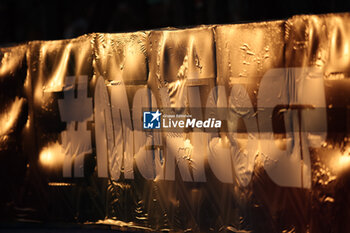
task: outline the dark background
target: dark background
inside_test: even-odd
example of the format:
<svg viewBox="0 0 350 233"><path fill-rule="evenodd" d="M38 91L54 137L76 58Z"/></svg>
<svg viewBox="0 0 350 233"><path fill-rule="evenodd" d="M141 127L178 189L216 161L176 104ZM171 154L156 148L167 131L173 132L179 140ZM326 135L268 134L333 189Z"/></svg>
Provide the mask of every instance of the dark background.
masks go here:
<svg viewBox="0 0 350 233"><path fill-rule="evenodd" d="M160 28L169 26L182 27L203 24L221 24L281 19L285 19L296 14L316 14L334 12L345 12L350 11L350 0L335 1L316 0L296 0L292 1L272 0L255 1L251 0L130 0L98 1L64 0L56 1L34 0L0 0L0 46L5 46L17 43L34 40L48 40L70 38L92 32L121 32Z"/></svg>

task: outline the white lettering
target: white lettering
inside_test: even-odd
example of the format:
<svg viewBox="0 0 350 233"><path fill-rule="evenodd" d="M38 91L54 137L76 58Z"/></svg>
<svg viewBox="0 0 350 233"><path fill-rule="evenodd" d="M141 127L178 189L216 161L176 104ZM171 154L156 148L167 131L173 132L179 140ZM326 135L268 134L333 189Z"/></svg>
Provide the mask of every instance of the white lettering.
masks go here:
<svg viewBox="0 0 350 233"><path fill-rule="evenodd" d="M195 126L196 119L187 119L186 124L187 129L189 127L190 127L194 128Z"/></svg>

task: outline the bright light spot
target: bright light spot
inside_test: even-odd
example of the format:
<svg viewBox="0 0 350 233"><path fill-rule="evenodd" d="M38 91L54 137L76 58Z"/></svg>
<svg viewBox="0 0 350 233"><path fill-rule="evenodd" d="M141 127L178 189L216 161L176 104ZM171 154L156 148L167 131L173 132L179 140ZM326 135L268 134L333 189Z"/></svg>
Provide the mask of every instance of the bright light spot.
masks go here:
<svg viewBox="0 0 350 233"><path fill-rule="evenodd" d="M346 154L345 155L341 155L339 158L338 163L340 170L342 170L350 167L350 156Z"/></svg>
<svg viewBox="0 0 350 233"><path fill-rule="evenodd" d="M26 129L29 129L30 123L30 117L29 115L25 126Z"/></svg>
<svg viewBox="0 0 350 233"><path fill-rule="evenodd" d="M2 114L0 114L0 135L4 135L8 133L15 124L20 113L21 113L21 109L24 102L25 101L21 98L16 97L16 98L9 108L7 108L5 112Z"/></svg>
<svg viewBox="0 0 350 233"><path fill-rule="evenodd" d="M341 173L346 170L349 170L350 168L350 149L348 149L344 152L339 151L338 153L334 154L331 164L332 164L332 168L333 168L335 172L339 173L339 172Z"/></svg>
<svg viewBox="0 0 350 233"><path fill-rule="evenodd" d="M52 168L55 167L62 166L64 158L64 152L63 154L61 145L56 142L55 144L52 144L44 148L43 149L40 154L39 159L40 162L43 166Z"/></svg>
<svg viewBox="0 0 350 233"><path fill-rule="evenodd" d="M70 42L65 48L65 49L60 60L60 62L57 66L55 70L54 70L50 80L44 89L44 92L51 92L62 91L65 77L68 62L70 55L72 45ZM52 48L50 47L49 49L51 50Z"/></svg>

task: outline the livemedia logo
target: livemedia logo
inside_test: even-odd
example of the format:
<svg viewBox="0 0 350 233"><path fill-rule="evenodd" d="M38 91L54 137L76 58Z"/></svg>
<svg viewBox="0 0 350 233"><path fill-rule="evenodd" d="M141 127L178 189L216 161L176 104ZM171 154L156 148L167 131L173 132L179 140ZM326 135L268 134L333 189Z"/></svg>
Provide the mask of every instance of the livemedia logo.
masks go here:
<svg viewBox="0 0 350 233"><path fill-rule="evenodd" d="M149 111L143 112L143 128L146 129L160 129L161 125L161 120L160 118L161 114L158 109L157 111Z"/></svg>

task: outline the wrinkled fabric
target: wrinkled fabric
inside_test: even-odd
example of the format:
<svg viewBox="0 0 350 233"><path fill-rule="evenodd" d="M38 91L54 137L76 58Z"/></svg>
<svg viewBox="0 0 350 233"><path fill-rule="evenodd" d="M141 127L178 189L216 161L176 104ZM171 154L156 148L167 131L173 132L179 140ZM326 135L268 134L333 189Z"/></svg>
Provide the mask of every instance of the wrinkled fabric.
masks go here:
<svg viewBox="0 0 350 233"><path fill-rule="evenodd" d="M170 28L138 32L113 34L95 33L68 40L48 41L35 41L12 47L0 48L0 178L1 182L0 203L0 222L4 224L29 222L40 223L79 223L120 230L187 232L295 232L308 233L349 232L348 191L350 187L349 107L350 37L350 14L329 14L325 15L295 16L287 20L231 25L213 25L182 29ZM164 129L144 130L144 112L166 109L168 115L194 115L201 119L207 119L215 115L215 109L226 109L222 128L210 131L197 128L172 131Z"/></svg>

